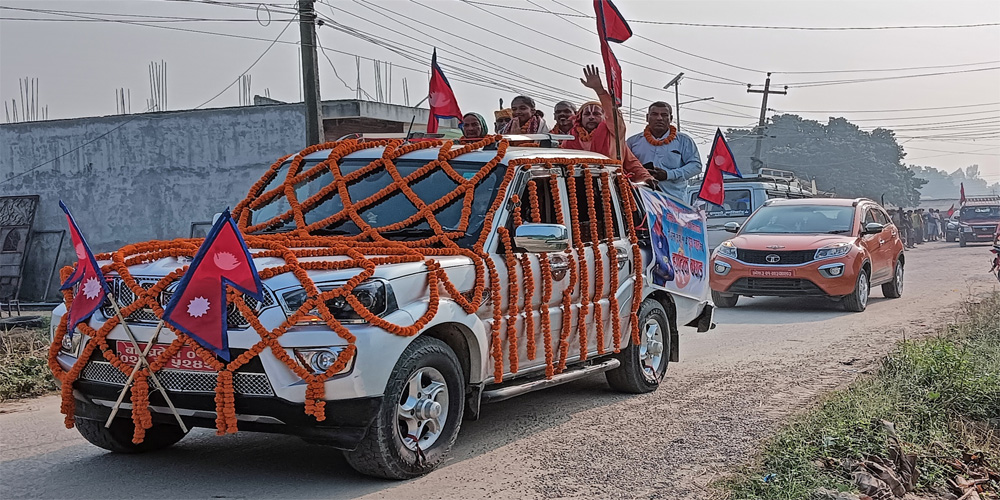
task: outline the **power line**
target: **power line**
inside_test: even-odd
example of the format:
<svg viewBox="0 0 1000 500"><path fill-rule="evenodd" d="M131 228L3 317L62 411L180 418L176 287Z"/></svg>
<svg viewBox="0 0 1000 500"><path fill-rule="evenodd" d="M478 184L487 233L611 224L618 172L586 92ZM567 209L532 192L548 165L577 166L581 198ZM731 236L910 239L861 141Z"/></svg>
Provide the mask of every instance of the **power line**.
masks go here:
<svg viewBox="0 0 1000 500"><path fill-rule="evenodd" d="M858 110L798 110L790 111L768 108L770 111L782 113L886 113L893 112L920 111L967 108L973 107L992 106L1000 105L1000 101L992 102L974 104L931 107L915 108L889 109L870 110L872 109Z"/></svg>
<svg viewBox="0 0 1000 500"><path fill-rule="evenodd" d="M1000 70L1000 65L994 67L938 72L918 74L868 78L860 79L801 82L791 83L785 84L790 88L804 88L826 86L872 82L914 78L958 74Z"/></svg>
<svg viewBox="0 0 1000 500"><path fill-rule="evenodd" d="M136 114L104 133L80 145L28 169L5 179L0 179L0 184L7 182L22 176L58 160L106 137L141 116L141 114ZM251 70L274 46L296 19L293 17L286 25L278 35L256 59L250 65L250 66L239 75L228 85L212 97L202 103L194 108L195 110L205 106L213 101L239 82L241 78ZM147 111L152 108L147 108Z"/></svg>
<svg viewBox="0 0 1000 500"><path fill-rule="evenodd" d="M886 72L906 71L930 69L937 69L985 65L986 64L1000 64L1000 60L993 60L974 63L968 63L941 65L911 67L895 68L877 68L859 69L837 70L790 71L773 71L774 74L822 74L845 73L863 73Z"/></svg>
<svg viewBox="0 0 1000 500"><path fill-rule="evenodd" d="M986 23L939 25L912 25L890 26L873 26L869 27L855 26L824 27L788 26L746 25L679 22L653 21L638 19L628 19L628 23L670 26L704 27L719 28L760 29L810 31L850 31L908 29L936 29L959 28L975 28L1000 26L1000 23ZM465 2L495 7L530 12L545 13L545 10L536 9L469 0ZM558 13L565 16L592 19L596 16L581 14Z"/></svg>

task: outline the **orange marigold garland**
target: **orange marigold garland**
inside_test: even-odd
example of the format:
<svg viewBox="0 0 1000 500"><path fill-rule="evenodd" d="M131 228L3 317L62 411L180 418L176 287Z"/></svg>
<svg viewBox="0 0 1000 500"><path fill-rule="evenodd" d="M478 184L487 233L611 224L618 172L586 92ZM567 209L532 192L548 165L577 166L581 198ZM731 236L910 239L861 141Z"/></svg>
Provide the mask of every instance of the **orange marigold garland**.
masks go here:
<svg viewBox="0 0 1000 500"><path fill-rule="evenodd" d="M537 352L536 339L534 328L534 313L533 300L535 287L535 283L533 278L534 274L529 256L522 254L519 259L524 279L524 300L522 309L525 314L525 324L526 348L528 360L534 360Z"/></svg>
<svg viewBox="0 0 1000 500"><path fill-rule="evenodd" d="M519 313L518 302L519 298L517 272L517 261L514 255L512 239L506 227L499 227L498 232L505 250L504 257L508 275L507 280L508 295L507 304L508 309L506 334L508 343L510 371L515 374L518 370L518 345L516 325Z"/></svg>
<svg viewBox="0 0 1000 500"><path fill-rule="evenodd" d="M654 146L662 146L671 143L676 138L677 134L677 128L673 125L669 125L669 133L667 137L662 140L655 138L651 132L648 126L644 129L643 135L646 141L650 144Z"/></svg>
<svg viewBox="0 0 1000 500"><path fill-rule="evenodd" d="M614 244L614 227L611 194L610 175L606 172L601 172L602 196L604 216L604 224L607 249L609 260L610 287L608 299L609 300L610 318L613 334L613 348L616 353L620 351L621 345L621 329L619 307L617 296L619 280L617 263L617 250Z"/></svg>
<svg viewBox="0 0 1000 500"><path fill-rule="evenodd" d="M550 262L546 253L541 253L539 256L540 272L542 280L542 290L541 303L539 307L541 325L542 329L545 355L545 373L547 378L551 378L554 374L553 357L552 335L548 305L552 297L553 287Z"/></svg>
<svg viewBox="0 0 1000 500"><path fill-rule="evenodd" d="M499 141L499 136L492 136L456 149L451 142L429 141L412 145L390 140L373 143L346 141L315 146L276 162L232 212L254 256L281 259L284 264L259 270L262 280L284 273L294 274L310 297L279 326L269 331L259 321L256 310L248 306L240 293L228 288L227 301L237 309L261 340L225 364L189 337L167 325L176 337L163 352L149 360L151 365L138 371L132 391L133 440L140 443L153 421L149 412L149 374L162 369L185 346L218 373L216 389L217 431L222 434L237 432L233 375L266 349L306 383L304 411L321 422L325 417L325 382L344 369L356 353L355 338L332 314L325 302L341 296L369 323L396 335L411 336L420 332L437 314L441 288L470 315L478 309L485 295L487 272L494 315L491 331L496 367L493 380L502 382L503 370L499 338L503 299L497 267L483 248L494 219L505 198L497 195L486 214L482 233L471 249L458 248L454 239L462 236L468 225L475 187L498 167L507 150L506 140L497 145L496 155L468 180L447 163L468 152ZM429 295L427 311L411 325L395 325L377 316L361 304L350 291L372 275L377 265L423 261L427 267ZM127 245L117 252L98 254L105 275L119 279L136 297L121 308L124 318L142 309L150 309L158 316L163 316L160 294L184 275L187 266L181 266L146 289L130 274L129 267L166 258L191 258L202 244L200 239L180 239ZM112 366L128 376L133 367L122 360L108 342L108 334L121 322L118 317L109 318L96 330L87 321L76 327L86 340L79 359L66 371L57 360L68 317L64 315L49 350L49 366L62 385L62 408L68 427L73 425L73 384L97 348ZM325 373L313 374L290 356L278 340L291 327L309 316L318 316L348 345ZM395 193L401 193L417 207L417 214L389 226L372 227L360 215L361 210ZM520 260L525 288L524 307L529 359L535 358L532 297L535 286L530 262L525 255L516 260L511 250L504 260L511 283L517 282L515 264ZM460 256L472 259L477 275L471 300L452 284L434 256ZM439 167L459 185L453 192L429 204L420 200L408 185ZM377 169L386 169L394 182L366 200L352 201L346 185ZM546 375L552 376L553 344L547 309L552 296L551 265L546 257L542 264L542 327L546 342ZM392 161L403 154L440 145L437 159L403 178ZM347 284L332 290L318 290L307 271L361 269ZM406 227L425 221L436 235L417 241L396 242L385 239L378 232ZM353 152L372 147L384 147L382 157L344 176L338 161ZM336 180L305 200L297 200L293 186L328 171ZM349 218L362 230L358 236L311 236L309 231ZM462 207L460 231L446 232L436 220L436 212L461 199ZM340 196L344 210L307 226L305 214L332 196ZM266 221L254 221L251 212L281 196L285 197L291 209ZM511 161L496 192L505 194L519 166L531 164L530 160ZM517 372L517 340L508 322L509 356L512 372ZM324 149L330 149L327 159L304 170L306 156ZM248 233L281 226L293 222L297 228L286 233L258 235ZM509 300L510 321L516 321L518 295L512 291ZM531 218L541 221L535 186ZM300 259L327 256L346 257L321 261ZM66 306L71 307L73 293L64 290ZM66 267L60 272L64 281L73 270ZM578 160L553 159L553 163L570 164ZM515 224L520 224L520 209L514 211ZM286 161L291 161L283 178L279 178ZM607 165L612 161L597 160L588 163ZM589 209L595 210L591 191ZM600 282L595 297L604 292ZM562 337L569 334L564 323ZM560 352L564 364L567 354Z"/></svg>
<svg viewBox="0 0 1000 500"><path fill-rule="evenodd" d="M598 353L604 355L605 349L603 314L603 307L600 300L604 293L604 281L603 256L599 248L600 238L598 232L598 224L596 210L596 203L592 176L589 170L584 170L584 176L585 192L587 201L588 219L590 227L590 245L594 259L595 275L595 287L592 301L594 309L594 323L596 330L596 338Z"/></svg>
<svg viewBox="0 0 1000 500"><path fill-rule="evenodd" d="M580 347L579 351L581 360L586 360L588 356L588 333L587 320L590 298L588 265L580 227L576 185L577 181L575 165L568 165L567 191L570 202L570 216L572 227L572 236L575 250L578 257L577 261L579 266L580 310L578 318L578 334ZM583 167L585 172L587 167Z"/></svg>

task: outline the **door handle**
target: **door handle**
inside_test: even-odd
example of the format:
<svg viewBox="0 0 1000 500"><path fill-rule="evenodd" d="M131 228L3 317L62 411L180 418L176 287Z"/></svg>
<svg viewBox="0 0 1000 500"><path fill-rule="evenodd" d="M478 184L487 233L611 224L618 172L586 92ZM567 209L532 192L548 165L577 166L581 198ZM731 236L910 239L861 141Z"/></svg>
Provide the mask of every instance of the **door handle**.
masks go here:
<svg viewBox="0 0 1000 500"><path fill-rule="evenodd" d="M550 257L550 271L552 276L555 281L560 281L565 278L569 270L569 264L568 260L557 254L552 254Z"/></svg>
<svg viewBox="0 0 1000 500"><path fill-rule="evenodd" d="M616 251L617 263L618 270L622 270L625 266L629 259L628 251L621 247L616 247Z"/></svg>

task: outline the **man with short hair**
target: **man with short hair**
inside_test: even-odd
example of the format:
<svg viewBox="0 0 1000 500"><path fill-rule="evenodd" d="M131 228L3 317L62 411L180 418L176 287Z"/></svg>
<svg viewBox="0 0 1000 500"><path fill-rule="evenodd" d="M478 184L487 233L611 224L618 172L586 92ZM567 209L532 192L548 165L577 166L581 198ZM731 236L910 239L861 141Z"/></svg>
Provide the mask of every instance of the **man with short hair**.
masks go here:
<svg viewBox="0 0 1000 500"><path fill-rule="evenodd" d="M667 103L659 101L651 104L646 115L647 125L643 133L634 135L627 140L628 147L656 180L661 190L684 202L687 180L701 174L702 164L695 141L686 134L678 132L675 126L670 123L673 119L671 107Z"/></svg>
<svg viewBox="0 0 1000 500"><path fill-rule="evenodd" d="M567 134L571 135L574 128L574 117L577 111L575 106L571 103L567 101L561 101L554 106L553 117L555 124L550 132L556 134Z"/></svg>

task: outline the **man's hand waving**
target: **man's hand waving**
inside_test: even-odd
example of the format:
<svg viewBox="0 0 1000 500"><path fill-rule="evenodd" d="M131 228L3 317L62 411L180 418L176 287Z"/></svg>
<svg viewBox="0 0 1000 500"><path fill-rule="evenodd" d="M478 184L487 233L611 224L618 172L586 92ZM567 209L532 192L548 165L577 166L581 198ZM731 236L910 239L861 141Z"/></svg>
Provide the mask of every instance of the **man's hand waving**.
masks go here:
<svg viewBox="0 0 1000 500"><path fill-rule="evenodd" d="M583 85L600 93L604 91L604 88L600 77L600 73L597 67L593 65L584 66L583 72L585 77L580 80Z"/></svg>

